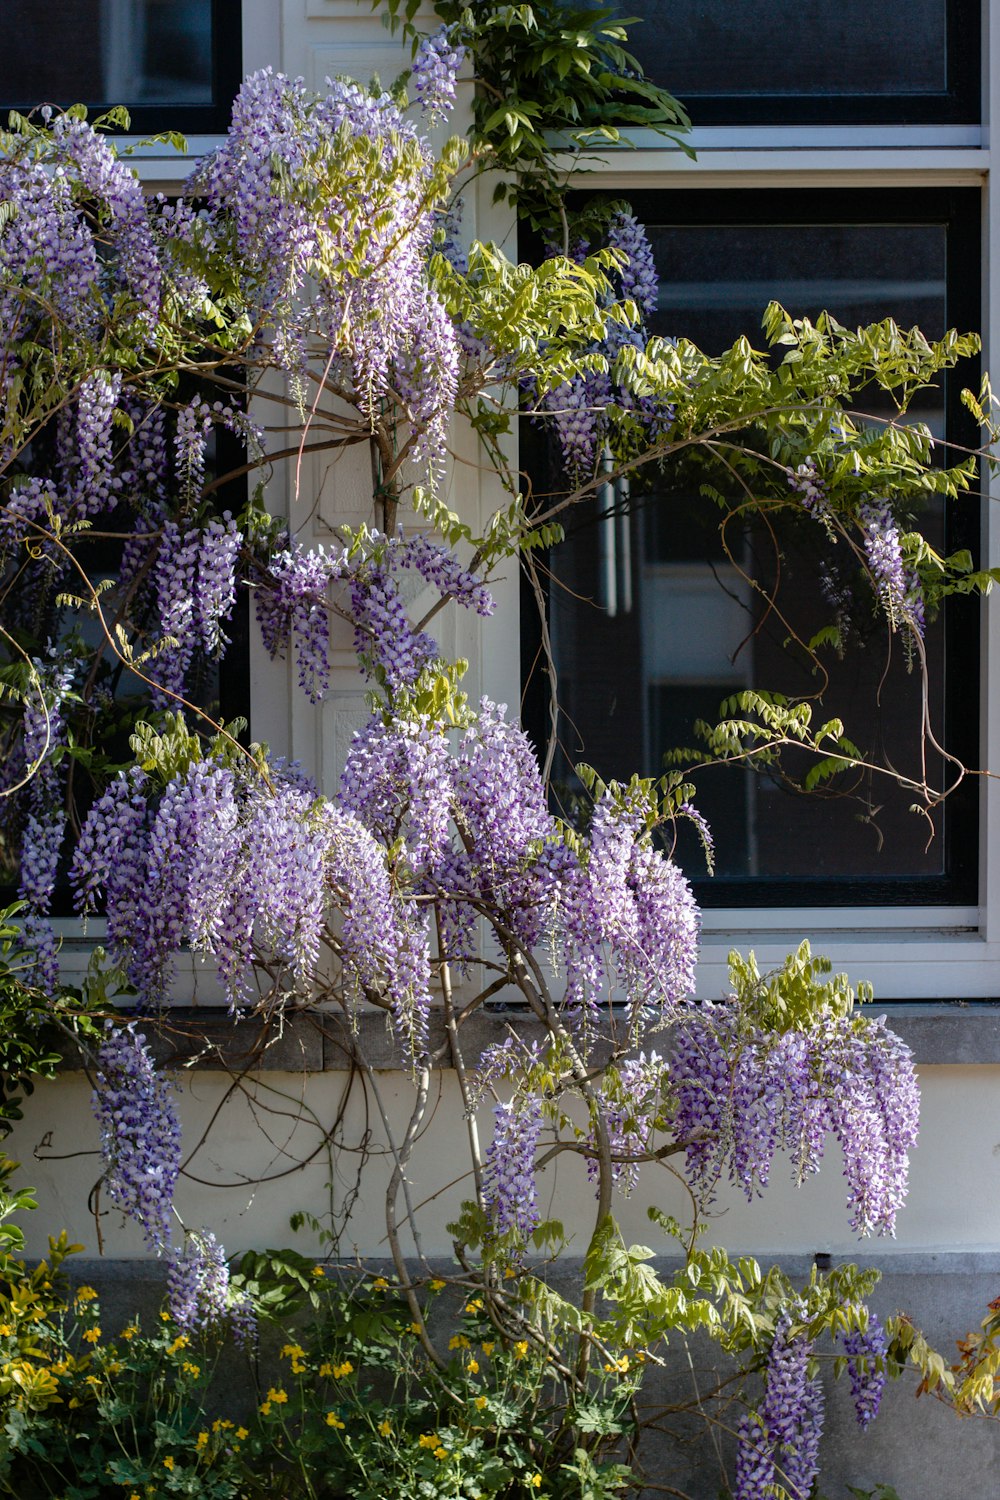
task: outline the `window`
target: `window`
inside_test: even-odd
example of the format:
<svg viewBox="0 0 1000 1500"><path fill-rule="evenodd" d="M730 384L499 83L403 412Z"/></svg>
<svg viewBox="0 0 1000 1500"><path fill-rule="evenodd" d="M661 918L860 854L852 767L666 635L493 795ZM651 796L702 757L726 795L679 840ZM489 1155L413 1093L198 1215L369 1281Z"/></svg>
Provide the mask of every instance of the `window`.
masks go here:
<svg viewBox="0 0 1000 1500"><path fill-rule="evenodd" d="M759 318L771 294L797 312L815 313L824 304L849 324L889 314L936 329L954 325L984 331L986 369L1000 304L986 131L978 121L998 117L1000 80L996 66L980 71L980 25L995 47L1000 33L1000 1L931 0L869 7L768 1L752 11L710 0L682 0L670 9L640 0L619 13L645 18L630 31L629 47L690 109L698 161L690 163L646 131L633 135L635 149L611 148L584 185L630 201L651 229L664 283L659 332L683 332L715 350L744 330L760 341ZM883 1000L993 997L1000 949L1000 791L974 777L951 803L931 849L895 838L907 808L879 806L889 865L863 805L856 819L820 804L793 833L785 829L791 795L765 776L743 777L703 792L728 847L715 879L698 881L705 922L699 992L721 993L729 947L754 947L762 964L776 962L805 934L857 979L870 978ZM717 716L719 701L750 680L774 688L775 643L751 634L755 605L743 574L764 567L766 554L753 535L739 535L728 559L714 538L676 520L683 496L632 495L631 516L582 514L557 566L574 573L591 604L574 623L565 593L549 606L564 698L599 768L657 770L662 744L685 739L692 718ZM979 686L996 676L995 601L950 610L931 646L937 657L934 711L954 752L971 766L1000 764L993 698L979 702ZM997 565L1000 537L989 507L973 497L941 518L950 545L978 545L982 564ZM522 607L522 679L526 714L537 737L546 727L527 602ZM968 369L951 380L941 409L920 414L954 440L974 441L957 396L977 375ZM867 728L891 750L898 728L893 696ZM675 502L668 546L655 514L667 498ZM889 691L903 704L911 682L901 664ZM823 820L848 823L835 848ZM523 436L525 466L537 464L532 433ZM566 766L589 753L567 737ZM631 689L623 683L622 663L640 662ZM689 643L684 653L671 638L682 620ZM850 720L835 685L830 706ZM699 874L691 845L684 862Z"/></svg>
<svg viewBox="0 0 1000 1500"><path fill-rule="evenodd" d="M606 777L661 773L664 750L699 744L694 722L718 720L721 700L749 685L797 697L817 694L821 679L807 653L788 644L791 631L803 643L831 624L843 626L844 655L819 654L828 678L816 707L816 723L838 714L855 742L872 759L919 777L923 686L866 590L858 589L854 560L830 547L820 524L806 515L751 529L730 525L722 542L719 511L698 492L701 484L732 488L724 464L701 457L678 467L676 480L632 483L628 516L607 492L569 521L569 540L554 556L557 584L550 593L550 625L565 716L556 776L571 781L573 763L586 758ZM772 298L809 317L828 307L848 327L888 317L938 337L950 326L979 327L976 263L979 206L976 192L774 190L768 193L694 192L632 194L632 205L649 232L662 282L656 334L685 333L709 353L719 353L743 333L760 343L759 314ZM696 838L684 830L677 855L708 906L962 904L977 899L976 789L970 780L938 812L933 840L927 822L909 811L915 795L883 777L849 773L808 797L776 770L715 766L695 775L699 806L717 831L717 875L707 881ZM949 751L968 764L976 763L977 602L954 601L927 634L931 721ZM944 397L913 413L941 437L974 444L957 392L978 375L967 366L946 383ZM974 497L931 516L934 542L949 551L977 545L978 506ZM933 754L927 768L934 785L947 773ZM783 764L793 776L805 774L806 756Z"/></svg>
<svg viewBox="0 0 1000 1500"><path fill-rule="evenodd" d="M752 8L725 0L675 0L667 9L660 0L642 0L618 8L620 15L642 18L630 33L630 46L649 75L666 84L700 124L817 123L965 124L980 119L979 39L980 11L978 0L909 0L904 4L872 4L865 0L772 0Z"/></svg>
<svg viewBox="0 0 1000 1500"><path fill-rule="evenodd" d="M115 104L127 105L137 134L168 128L188 133L224 130L241 76L241 9L236 0L54 0L44 7L35 0L7 0L4 13L5 44L0 64L0 97L6 106L30 108L44 101L61 107L80 102L97 109Z"/></svg>

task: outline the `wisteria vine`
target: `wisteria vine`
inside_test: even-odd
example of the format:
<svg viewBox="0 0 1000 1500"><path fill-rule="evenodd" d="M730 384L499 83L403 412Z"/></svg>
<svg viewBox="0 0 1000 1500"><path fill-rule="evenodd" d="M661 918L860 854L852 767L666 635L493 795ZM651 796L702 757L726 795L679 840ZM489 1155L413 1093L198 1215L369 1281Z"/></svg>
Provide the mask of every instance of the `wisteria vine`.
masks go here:
<svg viewBox="0 0 1000 1500"><path fill-rule="evenodd" d="M642 224L621 204L544 261L554 292L487 246L458 246L462 143L436 156L415 115L436 124L453 110L466 50L459 27L444 27L417 49L409 81L414 100L338 80L319 93L268 69L245 81L223 143L198 166L178 203L150 198L101 133L71 112L7 136L0 158L0 310L9 333L0 352L0 558L5 604L3 835L17 862L35 991L56 996L63 986L52 912L61 885L81 917L100 923L131 1014L109 1022L92 1059L106 1196L168 1261L168 1304L181 1329L253 1335L253 1307L232 1285L225 1252L209 1228L184 1229L173 1205L183 1194L177 1098L131 1012L152 1032L176 992L179 955L213 971L233 1013L280 1024L294 1010L337 1016L353 1063L388 1119L364 1041L369 1012L383 1013L415 1084L413 1114L388 1153L387 1240L424 1354L443 1369L399 1235L402 1216L420 1241L410 1200L410 1155L427 1125L431 1070L447 1064L460 1079L472 1194L452 1232L464 1276L476 1278L498 1333L516 1350L534 1345L581 1400L613 1318L598 1300L625 1305L611 1204L659 1166L682 1175L694 1209L684 1273L693 1274L697 1225L728 1184L755 1198L784 1151L799 1182L817 1171L831 1137L843 1155L850 1226L859 1234L891 1234L904 1201L919 1108L912 1058L900 1039L847 1002L833 1006L806 960L774 981L809 1000L792 1021L755 1008L737 982L726 999L694 1001L701 914L672 850L672 822L686 816L713 842L680 777L597 785L570 818L557 815L535 746L503 704L465 698L437 625L448 605L466 610L469 636L493 613L502 562L554 539L561 499L535 517L503 455L509 394L552 434L562 486L584 499L639 456L689 446L697 422L726 431L726 410L695 408L704 359L691 345L649 336L660 302L653 250ZM850 545L891 625L919 641L932 600L889 486L841 494L834 479L847 428L812 420L772 439L767 504L788 506ZM725 1345L763 1372L763 1394L739 1422L738 1500L808 1496L817 1471L823 1400L815 1369L822 1317L790 1293L776 1310L759 1290L753 1346ZM272 659L287 658L310 704L329 698L350 651L368 692L369 717L348 744L338 785L325 788L221 718L229 646L254 630ZM559 1238L546 1210L546 1171L565 1159L595 1197L597 1219L573 1330L575 1358L553 1351L557 1319L529 1312L532 1251ZM472 417L511 495L478 537L444 507L455 410ZM843 1350L860 1425L875 1417L887 1371L888 1333L852 1291ZM307 493L312 467L363 453L373 501L368 525L319 524ZM466 1056L463 1026L496 999L534 1030ZM270 516L261 479L287 460L292 472L286 514Z"/></svg>

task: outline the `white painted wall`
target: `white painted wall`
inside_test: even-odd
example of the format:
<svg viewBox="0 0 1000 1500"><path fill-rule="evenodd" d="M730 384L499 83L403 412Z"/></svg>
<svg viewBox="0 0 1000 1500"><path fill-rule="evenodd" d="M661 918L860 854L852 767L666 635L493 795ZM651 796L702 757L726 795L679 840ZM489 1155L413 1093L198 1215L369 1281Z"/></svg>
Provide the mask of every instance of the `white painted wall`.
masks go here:
<svg viewBox="0 0 1000 1500"><path fill-rule="evenodd" d="M289 1170L316 1150L342 1108L347 1074L269 1073L247 1083L247 1096L227 1100L228 1077L200 1072L184 1081L181 1099L188 1172L176 1200L188 1227L212 1227L231 1252L255 1246L293 1244L305 1253L322 1253L314 1235L289 1232L289 1216L304 1208L322 1218L332 1199L338 1213L354 1183L361 1141L370 1129L362 1192L339 1243L341 1256L385 1257L384 1191L391 1166L375 1104L355 1082L332 1156L322 1152L302 1171ZM729 1188L721 1193L707 1239L732 1251L855 1254L991 1249L1000 1239L1000 1066L921 1068L923 1111L920 1144L913 1157L910 1198L891 1241L860 1241L848 1229L839 1151L834 1144L819 1175L796 1189L788 1165L778 1160L767 1196L750 1204ZM95 1256L99 1236L87 1199L100 1174L97 1130L90 1112L90 1087L82 1074L73 1074L36 1090L8 1148L23 1164L22 1179L38 1189L40 1209L24 1219L31 1251L44 1254L46 1237L65 1228ZM451 1241L445 1227L471 1193L462 1106L453 1072L441 1072L436 1081L428 1120L409 1173L425 1254L451 1256ZM562 1220L573 1238L571 1253L582 1254L592 1222L593 1192L580 1162L563 1160L548 1167L540 1179L542 1211ZM665 1252L671 1249L645 1217L648 1203L684 1219L687 1198L668 1174L648 1167L636 1193L617 1207L625 1236ZM145 1256L141 1235L106 1203L100 1222L106 1256ZM413 1096L407 1073L381 1073L377 1082L387 1114L401 1137ZM480 1119L486 1141L491 1127L487 1110Z"/></svg>

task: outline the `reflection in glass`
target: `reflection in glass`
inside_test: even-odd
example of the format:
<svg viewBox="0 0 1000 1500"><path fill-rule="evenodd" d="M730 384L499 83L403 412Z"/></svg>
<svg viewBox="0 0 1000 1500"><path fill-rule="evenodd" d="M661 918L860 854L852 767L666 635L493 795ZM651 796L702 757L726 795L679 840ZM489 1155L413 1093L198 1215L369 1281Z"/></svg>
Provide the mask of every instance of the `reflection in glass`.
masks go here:
<svg viewBox="0 0 1000 1500"><path fill-rule="evenodd" d="M816 724L838 716L866 756L919 778L923 681L907 662L901 637L891 635L856 560L844 543L832 548L821 525L805 512L783 515L772 525L729 523L720 538L720 511L699 489L705 482L736 495L721 464L697 457L643 488L633 479L630 515L608 519L608 494L570 519L568 539L553 555L555 578L550 595L551 627L565 721L555 780L569 790L575 762L587 759L605 777L627 777L641 760L645 774L660 774L666 749L699 744L695 721L718 722L722 700L751 685L795 697L813 697ZM662 281L656 333L685 335L714 355L745 333L760 347L759 322L764 305L772 298L813 319L825 307L849 327L891 316L939 337L947 327L945 225L653 225L649 231ZM707 768L695 775L698 805L717 831L718 874L733 883L947 876L944 809L931 842L927 822L910 811L916 796L882 777L845 773L808 798L777 770L747 766ZM940 621L928 631L929 712L939 729L945 713L944 629ZM833 623L843 628L845 651L821 653L826 680L806 650L795 646ZM682 865L694 876L705 874L696 838L683 832L678 852ZM941 436L945 410L937 392L913 415ZM919 521L935 546L943 544L943 516L925 512ZM944 773L939 757L929 755L926 772L933 783ZM803 756L784 765L798 777L813 763ZM874 399L867 409L886 416Z"/></svg>
<svg viewBox="0 0 1000 1500"><path fill-rule="evenodd" d="M3 0L4 46L0 55L0 98L5 104L27 109L45 101L54 104L202 105L212 103L212 0L47 0Z"/></svg>
<svg viewBox="0 0 1000 1500"><path fill-rule="evenodd" d="M660 0L626 0L616 8L622 16L643 18L629 33L629 45L649 75L664 83L679 98L688 100L703 96L876 96L941 94L947 89L947 0L907 0L907 4L873 4L868 0L769 0L751 7L736 0L673 0L669 7Z"/></svg>

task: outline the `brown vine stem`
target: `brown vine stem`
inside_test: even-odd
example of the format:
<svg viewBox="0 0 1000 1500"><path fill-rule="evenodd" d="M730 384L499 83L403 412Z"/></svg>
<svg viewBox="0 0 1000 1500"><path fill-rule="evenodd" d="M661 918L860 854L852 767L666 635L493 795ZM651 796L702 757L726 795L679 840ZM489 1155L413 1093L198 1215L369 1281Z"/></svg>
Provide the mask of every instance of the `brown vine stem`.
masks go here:
<svg viewBox="0 0 1000 1500"><path fill-rule="evenodd" d="M428 1334L422 1309L416 1295L400 1240L397 1211L397 1199L402 1188L407 1210L407 1217L417 1254L425 1274L430 1275L430 1270L423 1252L405 1173L413 1146L420 1132L428 1102L430 1079L430 1064L425 1057L417 1073L417 1095L403 1140L397 1148L391 1126L372 1065L358 1052L358 1060L364 1070L379 1112L394 1162L386 1192L385 1209L387 1236L400 1287L407 1300L423 1348L437 1369L443 1373L448 1367Z"/></svg>
<svg viewBox="0 0 1000 1500"><path fill-rule="evenodd" d="M542 971L535 956L522 948L513 933L494 920L495 929L502 937L510 954L515 980L535 1014L559 1042L569 1062L574 1081L587 1104L595 1136L595 1158L598 1163L598 1202L590 1245L610 1217L613 1181L610 1141L606 1122L583 1062L569 1033L558 1017ZM577 1361L577 1379L582 1383L586 1378L590 1357L590 1342L585 1330L581 1330ZM581 1311L586 1321L590 1321L596 1306L596 1288L584 1289L581 1298Z"/></svg>
<svg viewBox="0 0 1000 1500"><path fill-rule="evenodd" d="M445 1023L453 1063L462 1097L470 1149L477 1202L480 1210L484 1210L482 1158L475 1110L468 1086L468 1077L460 1045L454 1005L449 964L446 959L439 904L435 903L435 921L438 943L439 960L438 965L441 983Z"/></svg>

